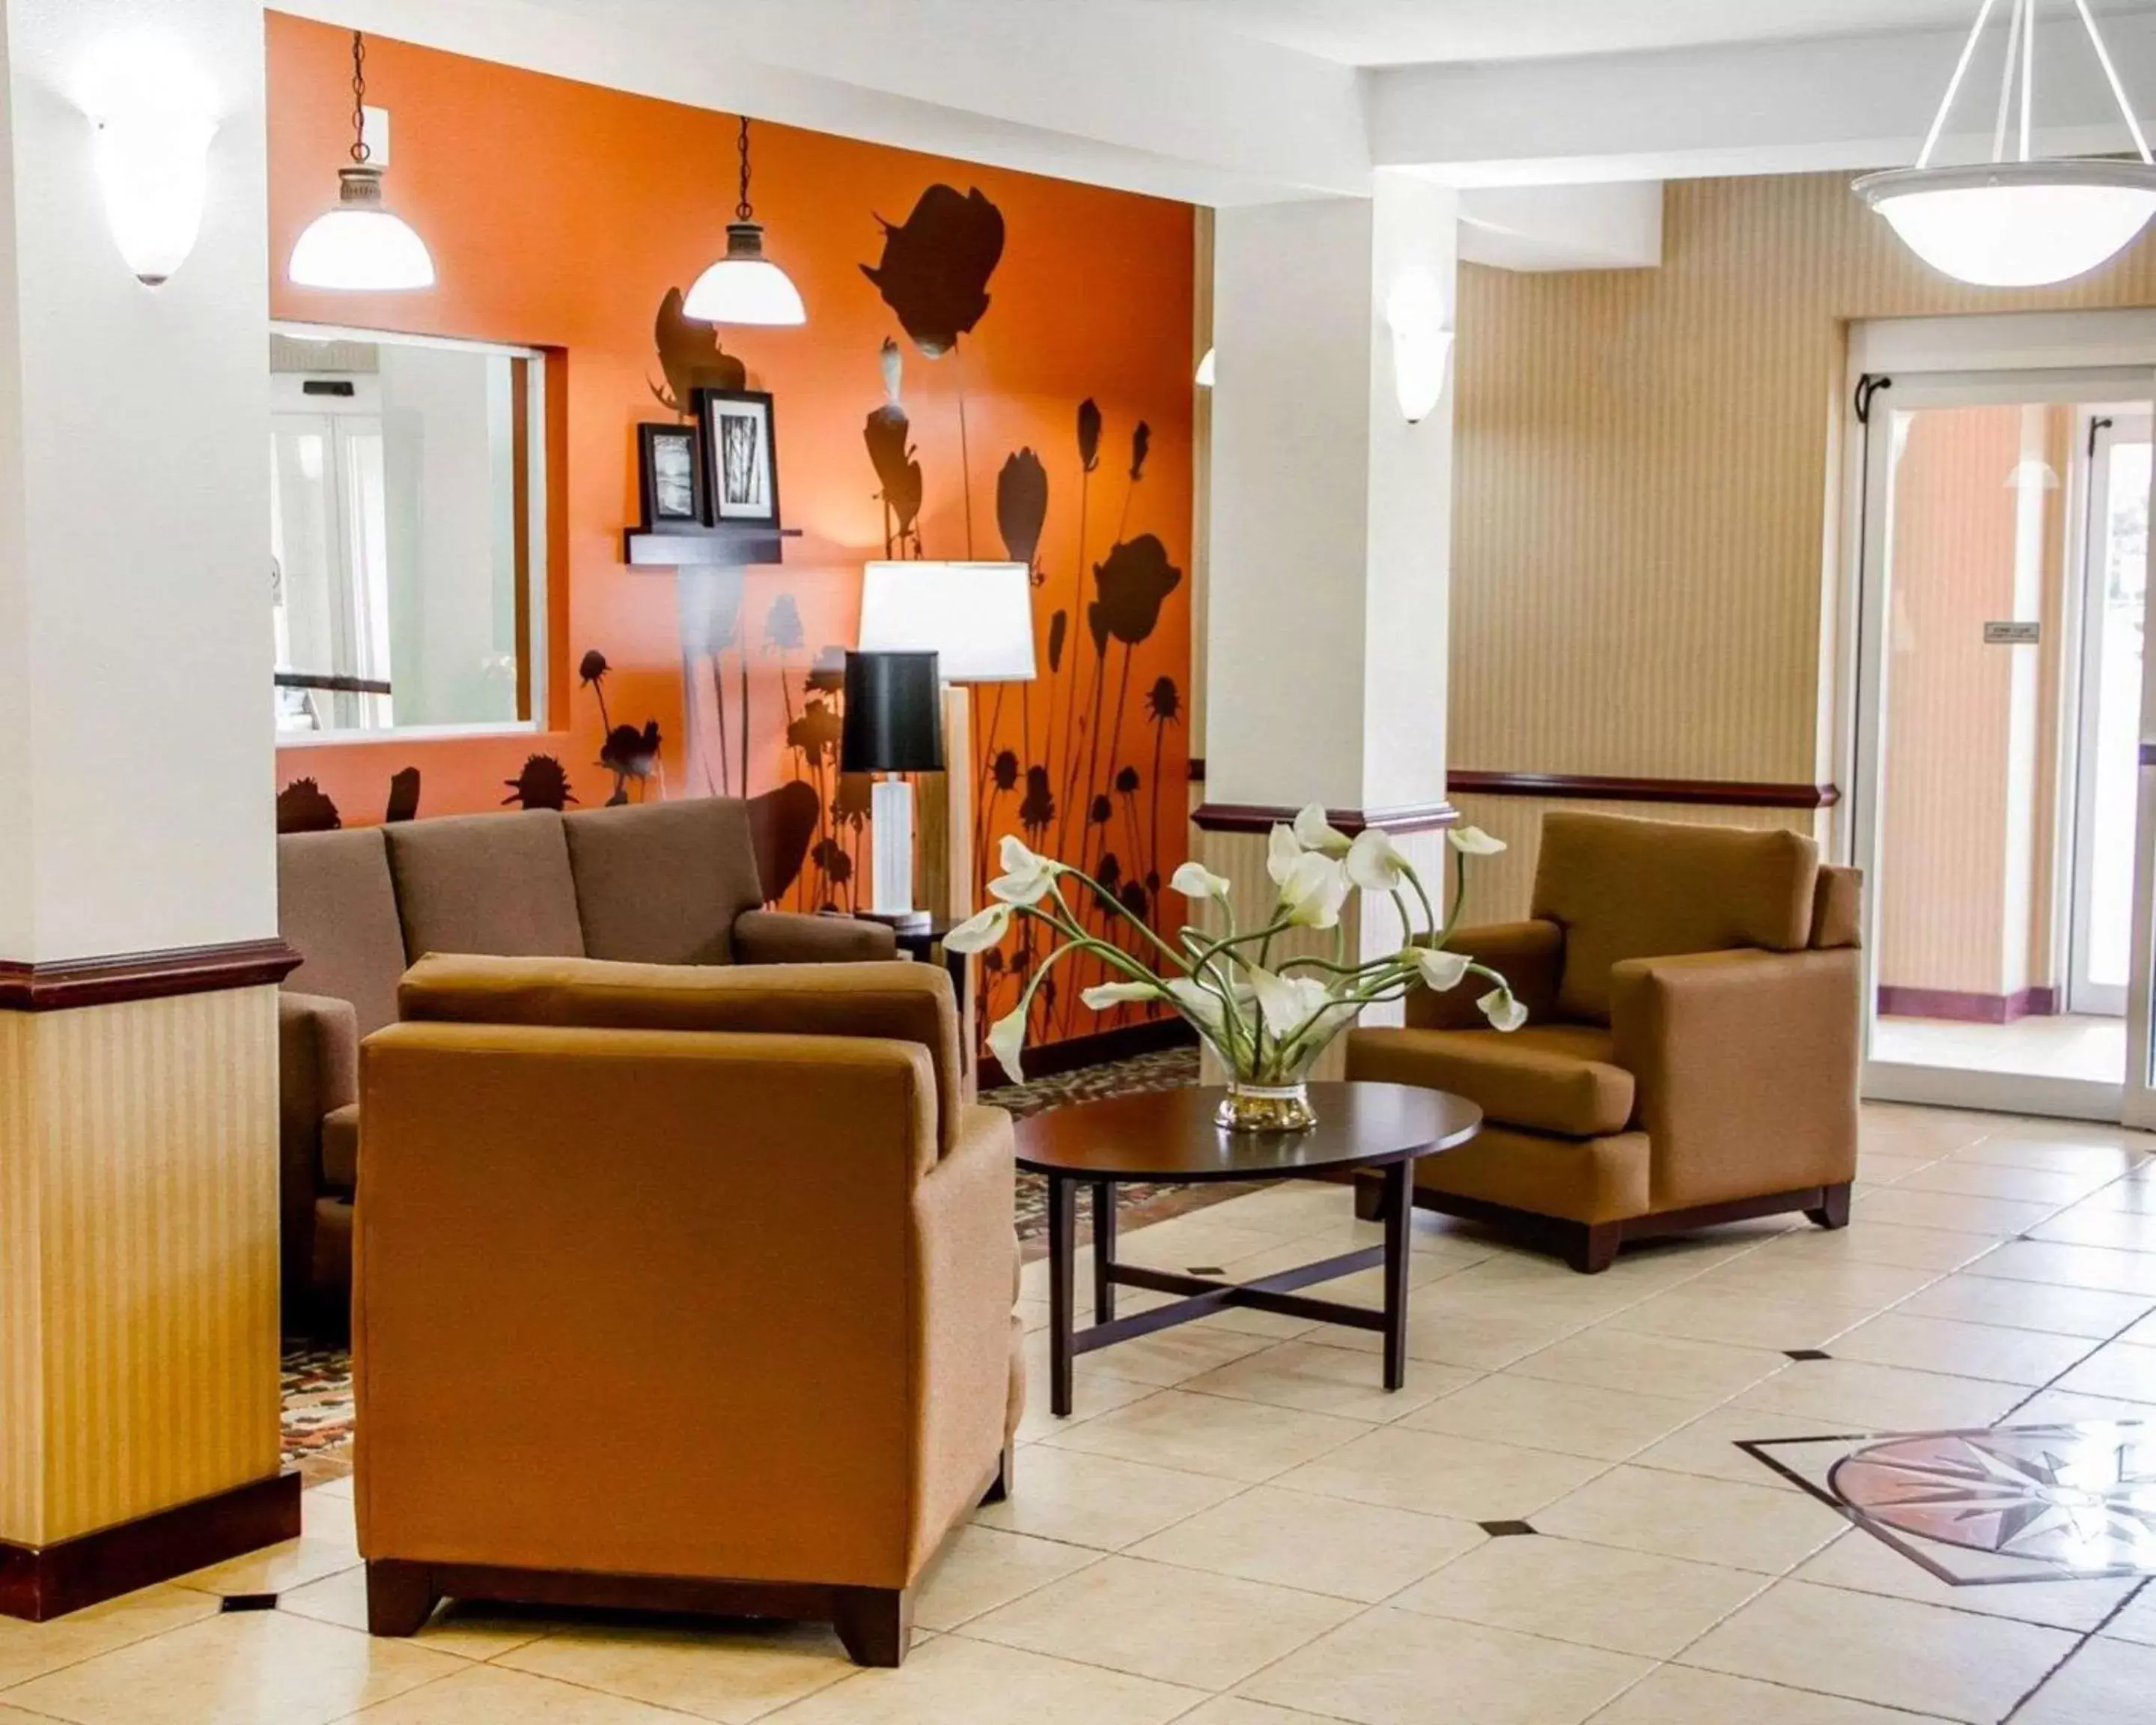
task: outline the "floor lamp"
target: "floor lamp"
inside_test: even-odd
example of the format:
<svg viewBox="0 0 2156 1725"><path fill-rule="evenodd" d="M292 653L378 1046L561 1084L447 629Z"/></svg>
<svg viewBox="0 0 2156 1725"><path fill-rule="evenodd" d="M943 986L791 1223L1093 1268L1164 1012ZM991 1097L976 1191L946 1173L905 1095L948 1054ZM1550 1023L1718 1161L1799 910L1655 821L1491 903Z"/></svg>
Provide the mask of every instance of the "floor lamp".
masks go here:
<svg viewBox="0 0 2156 1725"><path fill-rule="evenodd" d="M921 869L926 906L937 919L955 922L973 913L976 869L973 845L978 774L972 738L971 685L1031 681L1036 675L1030 568L1024 563L915 561L871 562L865 567L860 645L864 652L935 652L939 660L948 772L921 787Z"/></svg>

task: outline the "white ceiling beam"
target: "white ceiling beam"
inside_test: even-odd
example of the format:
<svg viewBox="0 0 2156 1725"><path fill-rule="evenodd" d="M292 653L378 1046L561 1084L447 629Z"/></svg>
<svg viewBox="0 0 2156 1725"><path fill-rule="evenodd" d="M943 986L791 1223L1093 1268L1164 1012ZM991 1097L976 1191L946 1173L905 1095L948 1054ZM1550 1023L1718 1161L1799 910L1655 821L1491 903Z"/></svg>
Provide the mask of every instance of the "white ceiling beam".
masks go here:
<svg viewBox="0 0 2156 1725"><path fill-rule="evenodd" d="M1662 262L1663 182L1650 181L1566 186L1488 187L1462 190L1459 195L1459 257L1465 261L1520 272L1653 268Z"/></svg>
<svg viewBox="0 0 2156 1725"><path fill-rule="evenodd" d="M978 0L276 0L280 10L525 69L875 142L1199 203L1227 204L1333 194L1367 195L1372 184L1358 71L1211 28L1165 9L1094 0L1083 6L981 4Z"/></svg>
<svg viewBox="0 0 2156 1725"><path fill-rule="evenodd" d="M1458 186L1515 186L1799 172L1902 165L1914 158L1967 33L1966 28L1541 60L1389 69L1368 74L1372 153L1379 167L1410 167ZM2131 144L2079 23L2069 14L2038 36L2039 145L2046 153L2115 151ZM2003 32L1995 25L1954 117L1941 159L1987 156ZM2156 98L2156 15L2145 12L2104 18L2103 30L2128 90L2144 114Z"/></svg>

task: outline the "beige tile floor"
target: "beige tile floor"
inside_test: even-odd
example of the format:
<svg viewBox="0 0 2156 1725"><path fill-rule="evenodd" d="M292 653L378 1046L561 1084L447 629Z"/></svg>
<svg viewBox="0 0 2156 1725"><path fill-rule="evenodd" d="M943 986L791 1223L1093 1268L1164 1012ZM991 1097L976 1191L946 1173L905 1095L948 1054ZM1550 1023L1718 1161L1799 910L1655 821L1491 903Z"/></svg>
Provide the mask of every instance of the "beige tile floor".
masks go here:
<svg viewBox="0 0 2156 1725"><path fill-rule="evenodd" d="M452 1607L413 1641L368 1639L346 1481L310 1491L302 1540L43 1627L0 1620L0 1725L655 1725L685 1720L807 1725L2124 1725L2156 1712L2156 1579L1954 1589L1938 1582L1736 1449L1736 1440L2020 1419L2156 1416L2156 1139L2104 1129L1883 1106L1867 1108L1856 1224L1839 1235L1772 1221L1630 1254L1593 1281L1434 1218L1418 1219L1410 1386L1383 1394L1367 1337L1243 1312L1081 1359L1075 1416L1028 1413L1014 1496L961 1531L924 1585L916 1651L900 1672L856 1672L820 1627L692 1625ZM1244 1198L1130 1235L1132 1256L1248 1274L1332 1252L1363 1236L1341 1189L1309 1186ZM275 1612L220 1615L219 1593L278 1591ZM1027 1270L1026 1320L1045 1323L1044 1266ZM1491 1537L1481 1522L1528 1520L1533 1537Z"/></svg>

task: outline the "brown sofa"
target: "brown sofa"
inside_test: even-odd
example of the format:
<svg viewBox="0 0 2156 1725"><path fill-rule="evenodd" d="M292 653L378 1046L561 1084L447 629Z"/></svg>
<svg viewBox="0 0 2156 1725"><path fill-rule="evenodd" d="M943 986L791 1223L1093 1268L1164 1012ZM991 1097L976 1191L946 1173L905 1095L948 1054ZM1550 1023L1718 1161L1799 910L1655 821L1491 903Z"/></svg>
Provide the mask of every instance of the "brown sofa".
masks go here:
<svg viewBox="0 0 2156 1725"><path fill-rule="evenodd" d="M444 1596L830 1620L858 1662L896 1666L907 1649L911 1587L953 1527L1009 1485L1009 1449L1023 1404L1010 1117L966 1101L952 986L939 968L901 963L723 969L540 959L427 958L405 978L402 1021L368 1037L361 1057L367 1166L357 1213L353 1308L357 1532L375 1634L412 1634Z"/></svg>
<svg viewBox="0 0 2156 1725"><path fill-rule="evenodd" d="M1502 972L1529 1012L1527 1026L1507 1034L1486 1028L1475 1004L1484 983L1408 999L1405 1028L1357 1029L1348 1037L1348 1076L1443 1088L1478 1102L1489 1124L1470 1145L1418 1163L1414 1200L1422 1207L1514 1225L1556 1245L1580 1271L1604 1269L1625 1241L1751 1216L1803 1209L1823 1227L1845 1225L1856 1164L1861 1026L1860 876L1855 870L1820 866L1815 842L1797 834L1555 813L1544 819L1530 922L1460 932L1450 944Z"/></svg>
<svg viewBox="0 0 2156 1725"><path fill-rule="evenodd" d="M361 1039L396 1019L398 983L409 963L431 952L574 957L684 965L890 959L896 952L891 932L873 923L764 911L746 803L701 798L562 814L534 812L457 817L279 838L280 932L302 957L280 997L280 1108L283 1282L289 1312L339 1304L349 1282L352 1200L358 1163L357 1050Z"/></svg>

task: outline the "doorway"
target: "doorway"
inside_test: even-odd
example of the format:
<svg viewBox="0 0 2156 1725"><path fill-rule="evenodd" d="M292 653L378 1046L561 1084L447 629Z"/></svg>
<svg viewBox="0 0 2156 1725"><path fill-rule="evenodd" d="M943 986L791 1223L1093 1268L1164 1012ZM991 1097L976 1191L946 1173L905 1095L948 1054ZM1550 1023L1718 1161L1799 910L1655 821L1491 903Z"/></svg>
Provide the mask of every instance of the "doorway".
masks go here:
<svg viewBox="0 0 2156 1725"><path fill-rule="evenodd" d="M1852 859L1866 869L1869 959L1866 1094L1878 1097L2117 1121L2148 1106L2148 1014L2131 1011L2148 968L2137 960L2137 880L2144 880L2142 639L2146 612L2154 371L2139 365L2075 369L1904 370L1866 375L1858 429L1860 497L1850 802L1843 824Z"/></svg>

